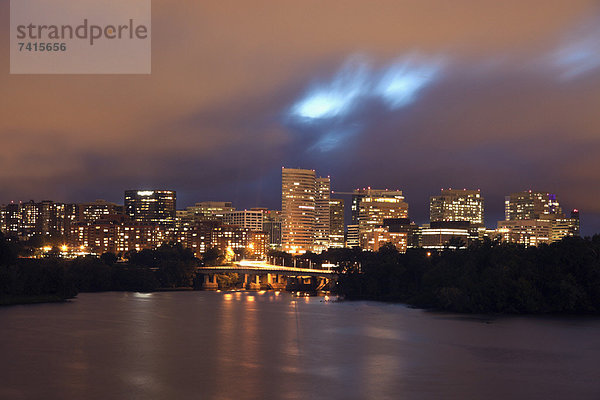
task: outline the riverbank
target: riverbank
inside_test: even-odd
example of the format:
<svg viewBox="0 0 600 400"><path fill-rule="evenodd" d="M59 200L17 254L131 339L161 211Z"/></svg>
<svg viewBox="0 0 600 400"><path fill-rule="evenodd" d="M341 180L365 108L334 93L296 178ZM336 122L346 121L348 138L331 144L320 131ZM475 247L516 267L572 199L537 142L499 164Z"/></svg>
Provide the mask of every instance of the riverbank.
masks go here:
<svg viewBox="0 0 600 400"><path fill-rule="evenodd" d="M29 304L52 303L62 302L66 302L68 299L55 295L45 295L27 296L21 295L19 296L4 296L0 297L0 306L26 305Z"/></svg>

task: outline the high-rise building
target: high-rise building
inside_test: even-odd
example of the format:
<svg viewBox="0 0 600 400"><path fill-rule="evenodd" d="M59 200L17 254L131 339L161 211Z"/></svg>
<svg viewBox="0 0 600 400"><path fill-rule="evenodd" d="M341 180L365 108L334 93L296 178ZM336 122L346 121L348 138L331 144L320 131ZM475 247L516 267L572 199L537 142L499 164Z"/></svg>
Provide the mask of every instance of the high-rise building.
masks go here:
<svg viewBox="0 0 600 400"><path fill-rule="evenodd" d="M359 234L359 225L357 224L350 224L347 226L346 239L346 247L352 248L355 247L359 247L360 245Z"/></svg>
<svg viewBox="0 0 600 400"><path fill-rule="evenodd" d="M315 203L316 193L316 176L314 170L284 168L282 170L282 215L283 219L282 228L282 247L284 251L292 253L303 253L307 251L312 251L314 247L316 215L316 207Z"/></svg>
<svg viewBox="0 0 600 400"><path fill-rule="evenodd" d="M330 178L328 177L316 179L315 202L315 227L314 250L320 252L329 248L330 242L330 195L331 191L330 186Z"/></svg>
<svg viewBox="0 0 600 400"><path fill-rule="evenodd" d="M172 225L175 223L176 211L176 192L169 190L127 190L124 195L125 199L124 206L125 212L134 222L155 223L162 225Z"/></svg>
<svg viewBox="0 0 600 400"><path fill-rule="evenodd" d="M344 238L345 229L344 228L344 199L330 199L329 203L330 221L330 242L329 246L337 248L344 247L345 243Z"/></svg>
<svg viewBox="0 0 600 400"><path fill-rule="evenodd" d="M562 212L559 202L554 194L543 192L524 191L508 195L505 200L505 213L506 221L498 221L498 231L502 236L503 240L528 246L536 246L542 243L551 243L560 240L566 236L579 236L579 224L578 213L572 214L571 218L567 218Z"/></svg>
<svg viewBox="0 0 600 400"><path fill-rule="evenodd" d="M281 211L277 210L265 210L264 214L263 223L263 232L267 233L268 237L269 247L271 249L281 249L282 241L282 218Z"/></svg>
<svg viewBox="0 0 600 400"><path fill-rule="evenodd" d="M247 210L229 211L224 213L223 220L224 223L230 225L236 225L249 230L259 232L263 230L264 210L260 209L253 209L251 210Z"/></svg>
<svg viewBox="0 0 600 400"><path fill-rule="evenodd" d="M185 216L187 219L199 221L216 221L223 220L225 214L237 210L232 206L232 202L208 201L196 203L194 206L187 207Z"/></svg>
<svg viewBox="0 0 600 400"><path fill-rule="evenodd" d="M574 235L579 237L580 233L580 221L579 210L577 209L573 209L570 214L570 217L573 221Z"/></svg>
<svg viewBox="0 0 600 400"><path fill-rule="evenodd" d="M545 219L562 214L562 211L555 194L544 192L534 192L532 190L514 193L505 198L505 221L516 220L522 220Z"/></svg>
<svg viewBox="0 0 600 400"><path fill-rule="evenodd" d="M103 200L95 200L97 201L86 203L81 203L77 204L77 220L80 222L93 222L98 220L102 220L123 214L123 206Z"/></svg>
<svg viewBox="0 0 600 400"><path fill-rule="evenodd" d="M440 195L430 197L430 222L469 221L471 224L483 226L484 220L484 200L479 190L470 190L442 189Z"/></svg>
<svg viewBox="0 0 600 400"><path fill-rule="evenodd" d="M354 190L352 195L351 210L351 225L358 225L359 223L360 202L361 200L365 195L364 193L365 189L361 190L357 189L355 190Z"/></svg>
<svg viewBox="0 0 600 400"><path fill-rule="evenodd" d="M20 203L10 203L3 207L2 227L0 228L5 235L11 237L15 238L19 236L19 231L21 224L21 220Z"/></svg>
<svg viewBox="0 0 600 400"><path fill-rule="evenodd" d="M402 191L396 190L379 190L368 188L366 189L358 189L354 191L353 198L358 198L358 216L359 238L360 246L364 249L370 249L368 234L376 228L382 227L385 219L404 218L408 218L408 205L405 201Z"/></svg>
<svg viewBox="0 0 600 400"><path fill-rule="evenodd" d="M2 216L2 225L0 228L7 236L15 237L25 240L29 239L35 236L55 236L57 235L68 236L70 232L70 225L76 220L76 206L73 204L56 203L49 200L38 202L31 201L24 203L12 203L3 207Z"/></svg>

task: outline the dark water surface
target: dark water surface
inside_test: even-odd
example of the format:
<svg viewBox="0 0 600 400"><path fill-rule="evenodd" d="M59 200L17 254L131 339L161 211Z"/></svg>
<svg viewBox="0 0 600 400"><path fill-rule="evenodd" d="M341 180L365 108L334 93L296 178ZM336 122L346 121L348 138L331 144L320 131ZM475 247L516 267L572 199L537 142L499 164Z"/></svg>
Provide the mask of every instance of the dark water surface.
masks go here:
<svg viewBox="0 0 600 400"><path fill-rule="evenodd" d="M69 303L20 306L0 308L0 399L439 399L600 399L600 319L511 317L492 320L426 312L395 305L366 302L324 302L322 297L295 299L288 294L237 292L174 292L147 294L121 293L82 294Z"/></svg>

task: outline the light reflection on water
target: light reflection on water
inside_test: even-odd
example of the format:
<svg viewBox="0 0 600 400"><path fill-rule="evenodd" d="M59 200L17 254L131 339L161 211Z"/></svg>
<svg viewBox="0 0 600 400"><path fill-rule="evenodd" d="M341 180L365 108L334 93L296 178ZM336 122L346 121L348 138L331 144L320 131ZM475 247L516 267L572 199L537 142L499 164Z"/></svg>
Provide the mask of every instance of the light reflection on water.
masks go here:
<svg viewBox="0 0 600 400"><path fill-rule="evenodd" d="M600 319L532 318L503 318L494 320L424 312L396 305L361 302L334 302L316 298L295 298L286 293L264 292L165 292L148 295L137 293L80 294L77 299L65 304L51 304L0 308L0 399L138 399L267 399L271 398L292 399L505 398L600 398L597 363L600 355Z"/></svg>

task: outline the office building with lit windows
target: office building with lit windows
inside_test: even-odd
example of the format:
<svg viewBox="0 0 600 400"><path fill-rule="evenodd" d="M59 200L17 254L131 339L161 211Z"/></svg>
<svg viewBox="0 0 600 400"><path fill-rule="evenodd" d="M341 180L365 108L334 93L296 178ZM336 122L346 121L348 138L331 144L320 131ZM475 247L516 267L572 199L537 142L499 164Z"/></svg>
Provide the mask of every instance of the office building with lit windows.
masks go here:
<svg viewBox="0 0 600 400"><path fill-rule="evenodd" d="M86 203L81 203L77 204L77 222L93 222L99 220L109 219L115 216L123 215L123 206L103 200L95 200L97 201Z"/></svg>
<svg viewBox="0 0 600 400"><path fill-rule="evenodd" d="M169 190L126 190L124 197L124 208L125 214L129 216L134 222L155 223L162 225L172 225L175 223L176 211L176 192Z"/></svg>
<svg viewBox="0 0 600 400"><path fill-rule="evenodd" d="M236 210L236 208L232 206L232 202L212 201L198 202L193 206L187 207L182 214L182 217L189 220L200 221L222 221L226 213L228 213Z"/></svg>
<svg viewBox="0 0 600 400"><path fill-rule="evenodd" d="M21 222L20 203L9 203L1 208L1 222L0 229L3 233L5 235L9 237L15 238L19 236L19 229Z"/></svg>
<svg viewBox="0 0 600 400"><path fill-rule="evenodd" d="M0 212L0 230L7 236L24 240L28 240L35 236L55 236L57 235L68 236L70 232L70 227L76 218L76 205L60 203L48 200L37 202L31 201L23 203L11 203L3 207Z"/></svg>
<svg viewBox="0 0 600 400"><path fill-rule="evenodd" d="M170 240L170 233L167 227L153 223L148 223L132 221L123 216L116 216L109 218L101 219L91 222L77 222L73 224L70 244L76 247L79 247L93 253L100 254L107 252L111 252L117 254L122 254L129 251L138 251L146 249L154 249L166 242Z"/></svg>
<svg viewBox="0 0 600 400"><path fill-rule="evenodd" d="M437 250L448 248L455 248L464 249L477 238L477 234L473 235L470 222L468 221L435 221L422 227L420 231L420 241L421 247L428 249Z"/></svg>
<svg viewBox="0 0 600 400"><path fill-rule="evenodd" d="M263 230L268 236L269 248L275 250L280 250L282 243L282 218L281 211L277 210L265 210L263 220Z"/></svg>
<svg viewBox="0 0 600 400"><path fill-rule="evenodd" d="M353 196L353 207L354 205L354 199L358 199L356 205L358 209L358 223L359 243L360 247L366 250L372 250L368 234L376 228L382 227L385 219L408 218L408 205L405 201L402 190L379 190L367 188L355 190Z"/></svg>
<svg viewBox="0 0 600 400"><path fill-rule="evenodd" d="M516 220L550 219L563 213L554 193L542 192L535 192L530 190L521 192L514 193L505 197L505 221Z"/></svg>
<svg viewBox="0 0 600 400"><path fill-rule="evenodd" d="M324 178L317 178L315 182L316 183L315 198L315 226L314 251L321 252L329 248L330 244L330 195L331 191L330 186L330 180L329 176Z"/></svg>
<svg viewBox="0 0 600 400"><path fill-rule="evenodd" d="M502 221L498 221L498 229L503 241L525 245L526 247L533 246L537 246L544 243L548 244L552 242L552 236L553 224L551 220L531 219L514 219L516 220Z"/></svg>
<svg viewBox="0 0 600 400"><path fill-rule="evenodd" d="M505 198L505 221L498 221L498 231L504 241L521 244L528 246L536 246L543 243L550 243L558 241L567 236L579 236L579 224L578 211L574 210L570 219L564 215L555 194L544 192L535 192L530 190L511 194Z"/></svg>
<svg viewBox="0 0 600 400"><path fill-rule="evenodd" d="M261 209L254 209L252 210L241 210L224 212L223 219L223 223L230 225L236 225L248 229L252 231L262 231L263 229L264 211Z"/></svg>
<svg viewBox="0 0 600 400"><path fill-rule="evenodd" d="M316 216L316 206L315 202L316 194L316 176L314 170L300 169L293 169L283 167L282 173L282 249L287 252L294 254L303 253L307 251L312 251L314 247Z"/></svg>
<svg viewBox="0 0 600 400"><path fill-rule="evenodd" d="M346 247L352 248L355 247L359 247L360 245L359 234L359 225L357 224L349 224L347 227L347 231L345 235Z"/></svg>
<svg viewBox="0 0 600 400"><path fill-rule="evenodd" d="M406 232L391 232L388 227L383 226L372 229L364 234L364 242L366 243L363 248L373 251L377 251L384 245L389 243L395 246L398 251L403 253L406 252L408 244L408 236Z"/></svg>
<svg viewBox="0 0 600 400"><path fill-rule="evenodd" d="M330 222L329 247L336 248L340 248L345 246L345 240L344 236L345 232L344 211L344 199L330 199L329 204Z"/></svg>
<svg viewBox="0 0 600 400"><path fill-rule="evenodd" d="M472 190L442 189L440 195L431 196L430 201L430 222L455 221L467 221L474 225L484 226L484 200L479 190Z"/></svg>
<svg viewBox="0 0 600 400"><path fill-rule="evenodd" d="M572 221L572 227L573 235L576 236L580 236L580 221L579 210L577 209L573 209L570 214L570 218Z"/></svg>

